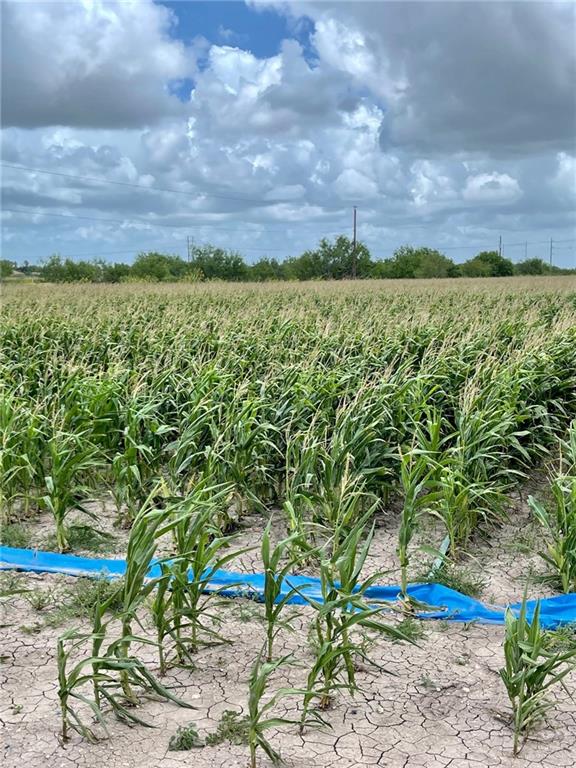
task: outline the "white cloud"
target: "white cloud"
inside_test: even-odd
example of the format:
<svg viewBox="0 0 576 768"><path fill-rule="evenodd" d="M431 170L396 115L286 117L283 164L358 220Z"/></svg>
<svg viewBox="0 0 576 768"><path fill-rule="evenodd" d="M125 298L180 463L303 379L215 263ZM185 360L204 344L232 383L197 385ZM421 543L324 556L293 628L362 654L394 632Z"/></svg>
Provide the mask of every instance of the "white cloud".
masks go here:
<svg viewBox="0 0 576 768"><path fill-rule="evenodd" d="M174 22L174 16L163 5L135 0L116 2L93 1L58 3L3 2L2 53L3 120L5 125L28 127L51 125L91 127L115 127L138 126L157 122L167 116L183 114L183 106L176 96L170 94L170 83L190 76L194 69L194 62L182 43L169 37L169 28Z"/></svg>
<svg viewBox="0 0 576 768"><path fill-rule="evenodd" d="M569 201L576 208L576 156L563 152L557 154L557 169L552 181L553 186L560 196Z"/></svg>
<svg viewBox="0 0 576 768"><path fill-rule="evenodd" d="M507 174L502 174L495 172L490 173L484 173L474 176L470 176L466 179L466 183L462 195L464 199L469 202L486 203L499 203L512 202L518 199L522 194L518 181Z"/></svg>

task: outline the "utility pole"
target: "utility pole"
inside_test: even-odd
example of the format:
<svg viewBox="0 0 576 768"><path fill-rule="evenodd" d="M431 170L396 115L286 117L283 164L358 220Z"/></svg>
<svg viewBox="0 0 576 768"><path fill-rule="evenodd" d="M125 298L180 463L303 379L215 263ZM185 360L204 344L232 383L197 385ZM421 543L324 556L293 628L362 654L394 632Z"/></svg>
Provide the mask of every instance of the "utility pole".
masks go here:
<svg viewBox="0 0 576 768"><path fill-rule="evenodd" d="M502 237L500 234L499 238L499 242L498 253L501 258L502 254Z"/></svg>
<svg viewBox="0 0 576 768"><path fill-rule="evenodd" d="M553 258L553 240L554 239L550 238L549 261L550 266L552 266Z"/></svg>
<svg viewBox="0 0 576 768"><path fill-rule="evenodd" d="M357 267L356 251L357 231L357 208L355 205L353 208L353 232L352 255L352 279L356 279Z"/></svg>

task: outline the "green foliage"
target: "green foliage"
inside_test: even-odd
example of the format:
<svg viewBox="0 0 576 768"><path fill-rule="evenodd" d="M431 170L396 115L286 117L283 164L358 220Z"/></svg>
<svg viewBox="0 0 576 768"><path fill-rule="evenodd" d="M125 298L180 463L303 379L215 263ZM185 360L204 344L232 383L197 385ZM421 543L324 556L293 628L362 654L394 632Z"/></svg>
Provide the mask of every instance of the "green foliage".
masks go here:
<svg viewBox="0 0 576 768"><path fill-rule="evenodd" d="M106 553L114 551L115 545L115 537L107 532L98 530L91 526L78 524L72 524L66 528L66 533L69 549L74 552L81 551L90 551L96 553ZM46 549L51 550L57 547L57 542L56 535L48 537L43 545Z"/></svg>
<svg viewBox="0 0 576 768"><path fill-rule="evenodd" d="M215 732L207 735L205 742L205 746L214 746L226 742L236 745L248 744L248 736L249 726L248 717L240 714L232 710L225 710L222 714L220 721Z"/></svg>
<svg viewBox="0 0 576 768"><path fill-rule="evenodd" d="M576 420L571 423L567 440L560 442L561 454L559 474L552 478L550 489L551 497L548 504L544 504L532 496L528 496L528 503L536 519L543 529L547 542L546 550L541 552L541 556L550 568L562 591L566 593L576 592Z"/></svg>
<svg viewBox="0 0 576 768"><path fill-rule="evenodd" d="M463 276L470 277L499 277L510 276L514 274L514 266L511 261L503 257L496 251L482 251L473 258L461 265L461 271Z"/></svg>
<svg viewBox="0 0 576 768"><path fill-rule="evenodd" d="M263 648L252 669L249 682L248 713L246 717L247 733L247 740L250 751L250 768L256 768L257 762L257 750L261 749L274 764L279 763L281 759L278 751L274 749L266 737L266 731L273 728L299 723L301 727L305 725L322 725L326 722L317 715L303 716L304 720L298 721L282 717L275 716L270 712L282 698L303 693L307 695L308 691L286 687L276 690L270 698L264 703L263 699L268 690L270 677L282 666L289 664L293 661L291 656L287 655L272 662L262 661L265 653Z"/></svg>
<svg viewBox="0 0 576 768"><path fill-rule="evenodd" d="M459 273L458 268L450 259L436 250L425 247L415 247L404 245L397 249L391 258L375 264L372 271L373 277L400 279L457 277Z"/></svg>
<svg viewBox="0 0 576 768"><path fill-rule="evenodd" d="M43 505L53 515L56 526L56 537L57 547L60 552L66 551L69 547L65 523L68 516L74 509L93 517L84 504L91 491L86 484L86 480L90 473L103 466L97 448L89 442L84 434L78 434L57 430L47 442L47 461L45 469L44 484L41 500Z"/></svg>
<svg viewBox="0 0 576 768"><path fill-rule="evenodd" d="M171 530L175 546L175 555L160 562L162 574L152 606L152 616L156 627L160 659L160 667L162 674L170 664L193 664L193 656L202 645L227 642L213 627L218 618L214 611L222 592L233 585L206 590L215 572L226 567L230 561L251 548L227 552L234 537L222 536L216 523L214 513L220 499L229 493L229 487L199 485L184 499L172 500L164 513L166 519L161 531ZM164 647L168 642L168 652Z"/></svg>
<svg viewBox="0 0 576 768"><path fill-rule="evenodd" d="M548 634L542 630L539 623L540 603L536 604L531 622L527 619L526 596L525 594L519 616L515 617L509 608L506 613L506 624L504 644L505 665L499 672L506 688L513 709L514 745L514 755L518 754L526 737L543 718L552 705L547 693L551 686L557 683L562 683L563 678L576 667L576 645L557 651L549 650Z"/></svg>
<svg viewBox="0 0 576 768"><path fill-rule="evenodd" d="M434 571L433 575L425 574L421 576L417 576L414 581L420 583L438 583L474 598L480 598L486 585L486 582L482 575L462 566L458 566L445 560L441 567Z"/></svg>
<svg viewBox="0 0 576 768"><path fill-rule="evenodd" d="M425 638L426 634L422 621L409 616L406 616L403 620L396 625L396 629L402 634L402 640L406 639L414 643ZM400 638L393 638L392 642L399 642Z"/></svg>
<svg viewBox="0 0 576 768"><path fill-rule="evenodd" d="M4 279L12 275L15 268L15 263L7 259L0 259L0 279Z"/></svg>
<svg viewBox="0 0 576 768"><path fill-rule="evenodd" d="M249 279L250 271L239 253L212 246L195 246L191 249L190 270L199 272L206 280L214 280L239 281Z"/></svg>
<svg viewBox="0 0 576 768"><path fill-rule="evenodd" d="M129 273L131 277L146 279L158 282L164 281L177 280L181 279L187 272L187 264L180 257L167 255L155 252L139 253L131 268Z"/></svg>
<svg viewBox="0 0 576 768"><path fill-rule="evenodd" d="M357 522L343 540L330 550L330 557L320 552L320 585L322 602L306 597L315 610L313 647L315 651L315 661L308 675L301 722L301 728L305 725L313 698L319 698L319 709L327 709L336 690L344 688L352 694L357 690L355 670L355 657L371 663L365 651L365 641L359 641L354 634L355 630L362 629L377 632L393 639L410 641L396 626L383 623L380 619L382 608L369 606L364 599L365 591L383 575L379 573L362 580L361 575L374 534L374 526L366 531L366 516Z"/></svg>
<svg viewBox="0 0 576 768"><path fill-rule="evenodd" d="M68 629L57 641L58 694L61 716L61 735L63 743L69 739L70 730L76 731L84 738L92 742L97 741L97 735L93 729L93 722L98 723L107 733L102 702L106 704L120 721L128 725L140 725L150 727L148 723L141 719L134 710L136 702L133 691L138 689L148 696L152 695L172 701L178 705L194 708L178 699L152 676L141 661L124 653L125 643L137 639L127 635L112 643L101 653L91 656L82 655L81 651L88 644L94 649L102 650L107 628L103 624L98 634L82 634L76 629ZM78 703L92 715L89 726L77 707ZM84 690L87 684L93 684L94 695L91 700Z"/></svg>
<svg viewBox="0 0 576 768"><path fill-rule="evenodd" d="M30 531L26 527L21 524L15 523L0 526L0 539L3 546L19 548L26 548L30 545L31 537Z"/></svg>
<svg viewBox="0 0 576 768"><path fill-rule="evenodd" d="M44 281L59 283L81 282L102 283L140 282L155 283L163 282L242 281L263 282L285 280L339 280L353 277L355 261L357 278L417 279L496 276L574 274L576 270L554 267L539 259L528 259L515 265L494 251L482 252L463 264L457 264L439 251L425 246L402 246L396 249L392 257L384 260L373 260L365 243L357 242L354 250L352 241L343 234L331 241L324 237L316 248L280 262L267 256L252 264L246 262L240 253L211 245L196 245L191 248L188 260L152 251L140 253L132 265L120 263L108 263L102 260L87 261L64 259L55 253L40 267L17 267L23 271L37 270ZM5 260L6 270L10 269L12 263Z"/></svg>
<svg viewBox="0 0 576 768"><path fill-rule="evenodd" d="M407 591L408 582L409 552L410 543L417 529L420 516L433 497L426 489L432 472L429 467L429 461L426 455L411 452L400 456L400 480L403 496L403 506L401 514L397 548L400 565L401 582L400 586L402 598L408 609L410 600Z"/></svg>
<svg viewBox="0 0 576 768"><path fill-rule="evenodd" d="M51 493L65 534L72 510L106 482L128 523L161 478L167 494L184 498L202 482L230 485L230 494L213 510L218 528L228 531L241 524L245 512L281 508L288 528L290 556L308 566L329 538L336 544L362 514L389 508L389 495L401 489L399 450L428 456L431 474L423 493L433 492L437 498L429 504L451 534L451 558L467 547L478 528L498 524L505 514L507 493L547 454L576 411L571 372L576 366L573 300L568 291L466 290L410 288L399 292L372 283L359 290L342 282L336 291L332 286L238 286L232 291L208 284L188 288L116 286L107 292L38 286L7 287L0 326L4 380L0 403L0 493L5 521L23 521L48 494L45 480L54 468L59 478ZM89 453L83 468L77 462L85 450Z"/></svg>
<svg viewBox="0 0 576 768"><path fill-rule="evenodd" d="M70 622L76 619L94 619L95 609L105 603L110 614L116 616L122 607L122 579L109 580L104 578L92 578L78 577L70 587L65 589L56 596L54 608L45 615L45 623L49 626L59 626Z"/></svg>
<svg viewBox="0 0 576 768"><path fill-rule="evenodd" d="M295 588L289 588L282 597L282 586L285 584L289 585L289 575L296 564L291 558L281 566L281 561L291 543L289 539L281 541L272 549L270 538L270 532L271 524L269 521L262 538L261 552L264 575L264 601L266 628L266 661L270 663L273 659L273 646L274 640L279 631L284 628L293 629L289 620L281 620L281 613L292 597L299 591Z"/></svg>
<svg viewBox="0 0 576 768"><path fill-rule="evenodd" d="M363 243L357 242L355 248L352 240L341 234L332 242L325 238L320 241L318 248L304 252L301 256L287 259L283 265L286 277L299 280L330 279L338 280L352 277L355 263L357 277L370 277L372 264L368 248Z"/></svg>
<svg viewBox="0 0 576 768"><path fill-rule="evenodd" d="M175 734L171 736L168 745L168 751L188 751L195 748L201 748L205 746L205 744L200 738L197 731L196 724L193 722L185 726L179 726Z"/></svg>

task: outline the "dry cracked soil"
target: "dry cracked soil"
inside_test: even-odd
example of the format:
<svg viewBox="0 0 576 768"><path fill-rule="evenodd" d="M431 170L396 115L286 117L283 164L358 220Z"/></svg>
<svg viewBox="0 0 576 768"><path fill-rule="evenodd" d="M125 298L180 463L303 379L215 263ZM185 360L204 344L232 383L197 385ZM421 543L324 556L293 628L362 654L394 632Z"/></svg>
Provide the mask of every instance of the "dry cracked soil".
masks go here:
<svg viewBox="0 0 576 768"><path fill-rule="evenodd" d="M566 690L559 686L552 693L555 705L546 722L527 741L519 757L513 758L509 703L497 670L503 665L503 626L471 625L432 621L422 622L425 633L415 646L376 637L368 653L378 666L359 665L358 680L361 690L353 697L341 691L325 715L331 727L299 731L294 725L268 731L270 741L280 750L284 763L291 768L344 768L378 766L385 768L537 768L568 768L576 764L576 703L569 695L576 682L574 673L566 679ZM245 599L229 600L220 608L221 631L232 643L203 649L197 654L196 669L172 669L163 680L196 709L185 709L169 703L147 699L138 713L154 727L128 727L108 716L109 736L92 745L75 734L65 746L60 742L56 646L57 637L74 622L68 618L64 627L48 620L58 608L49 604L39 611L30 605L24 592L2 600L1 715L4 768L151 768L189 765L199 768L227 768L248 766L248 747L226 743L183 751L168 751L168 742L179 726L194 722L201 738L215 731L226 709L242 714L246 709L248 676L264 640L261 606ZM466 569L484 581L483 600L500 604L521 599L527 579L531 596L551 594L542 585L527 578L542 568L534 551L538 536L528 520L524 506L519 502L511 521L488 539L476 543ZM298 609L293 632L281 632L277 642L277 654L293 654L294 662L275 672L271 687L302 686L313 657L308 635L312 609ZM392 583L397 579L394 550L396 534L393 523L378 526L368 568L374 570L391 569L384 581ZM64 600L74 586L74 578L56 575L2 574L13 586L50 592ZM258 518L247 519L237 545L258 544L262 527ZM280 716L298 717L301 697L283 699L275 710ZM234 566L245 571L259 570L257 550L242 557ZM38 518L31 531L39 546L46 529L46 519ZM138 650L154 671L157 667L154 650L143 646ZM438 536L432 529L423 531L423 538ZM270 766L268 758L260 754L260 765ZM144 618L144 629L152 636L150 623ZM119 541L115 556L121 556L123 543ZM415 563L426 556L414 552Z"/></svg>

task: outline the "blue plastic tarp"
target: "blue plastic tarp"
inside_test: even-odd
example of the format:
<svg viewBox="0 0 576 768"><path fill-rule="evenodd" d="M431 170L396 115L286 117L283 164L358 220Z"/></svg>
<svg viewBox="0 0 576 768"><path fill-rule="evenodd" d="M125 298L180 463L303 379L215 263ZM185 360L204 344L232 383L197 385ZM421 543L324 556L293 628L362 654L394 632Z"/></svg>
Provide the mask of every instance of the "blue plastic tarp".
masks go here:
<svg viewBox="0 0 576 768"><path fill-rule="evenodd" d="M33 572L56 573L78 576L113 578L122 577L127 566L123 559L102 559L7 547L0 547L0 570L17 570ZM419 614L422 618L439 619L462 622L476 622L492 624L504 624L505 606L494 606L486 604L439 584L411 584L407 590L411 597L430 608ZM216 570L211 579L207 590L219 590L223 595L231 597L249 597L256 600L262 599L264 584L264 574L247 574L222 570ZM540 622L543 627L549 628L576 623L576 592L540 600ZM283 595L295 587L299 590L291 596L289 602L303 605L308 597L313 600L321 600L320 582L317 578L293 575L286 578L283 587ZM366 591L365 596L369 602L393 602L399 598L401 589L397 586L375 586ZM160 574L159 566L152 564L148 577L153 578ZM528 617L531 617L537 601L533 600L528 602ZM509 606L517 614L521 605L517 603Z"/></svg>

